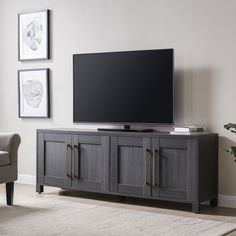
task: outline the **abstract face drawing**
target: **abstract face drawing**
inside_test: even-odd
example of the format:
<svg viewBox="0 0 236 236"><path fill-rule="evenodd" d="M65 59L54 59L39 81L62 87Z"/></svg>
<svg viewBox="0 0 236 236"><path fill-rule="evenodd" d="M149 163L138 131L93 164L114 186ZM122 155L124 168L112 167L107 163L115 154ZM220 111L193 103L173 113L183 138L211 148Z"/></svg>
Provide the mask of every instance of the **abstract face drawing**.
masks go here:
<svg viewBox="0 0 236 236"><path fill-rule="evenodd" d="M24 41L31 50L36 51L39 47L42 41L43 29L43 27L39 20L35 19L25 26L25 28L23 32L23 35Z"/></svg>
<svg viewBox="0 0 236 236"><path fill-rule="evenodd" d="M34 108L38 108L42 100L43 96L43 85L40 81L36 80L28 80L24 83L23 84L23 94L27 104L32 107Z"/></svg>

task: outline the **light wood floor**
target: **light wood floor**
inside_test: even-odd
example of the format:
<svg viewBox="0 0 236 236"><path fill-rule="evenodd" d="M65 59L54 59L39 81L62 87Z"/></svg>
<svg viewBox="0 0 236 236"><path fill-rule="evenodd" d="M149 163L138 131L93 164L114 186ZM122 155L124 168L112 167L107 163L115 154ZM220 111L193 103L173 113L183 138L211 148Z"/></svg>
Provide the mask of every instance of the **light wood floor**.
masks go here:
<svg viewBox="0 0 236 236"><path fill-rule="evenodd" d="M99 194L85 193L74 191L67 191L59 189L60 188L45 187L43 194L55 195L56 198L61 195L64 197L80 197L81 201L88 204L94 200L98 201L100 205L110 206L129 209L140 210L165 214L188 217L203 219L219 221L236 223L236 209L226 208L220 207L212 208L208 206L201 206L201 214L195 214L191 212L191 205L187 204L171 202L167 202L150 200L145 200L137 198L125 198L125 200L119 198L115 196ZM35 186L19 184L15 184L15 198L18 194L22 195L31 196L38 193L35 192ZM0 193L5 192L5 185L1 183L0 188ZM0 201L1 203L5 201L5 196L1 195ZM236 231L232 232L226 236L236 236Z"/></svg>

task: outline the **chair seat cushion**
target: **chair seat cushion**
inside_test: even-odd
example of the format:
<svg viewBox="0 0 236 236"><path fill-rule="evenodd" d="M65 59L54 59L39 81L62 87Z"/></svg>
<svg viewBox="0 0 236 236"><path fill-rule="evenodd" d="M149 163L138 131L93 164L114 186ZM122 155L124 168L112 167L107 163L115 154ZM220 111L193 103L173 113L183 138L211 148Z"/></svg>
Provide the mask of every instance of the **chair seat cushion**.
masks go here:
<svg viewBox="0 0 236 236"><path fill-rule="evenodd" d="M4 151L0 151L0 166L5 166L10 164L10 157L8 152Z"/></svg>

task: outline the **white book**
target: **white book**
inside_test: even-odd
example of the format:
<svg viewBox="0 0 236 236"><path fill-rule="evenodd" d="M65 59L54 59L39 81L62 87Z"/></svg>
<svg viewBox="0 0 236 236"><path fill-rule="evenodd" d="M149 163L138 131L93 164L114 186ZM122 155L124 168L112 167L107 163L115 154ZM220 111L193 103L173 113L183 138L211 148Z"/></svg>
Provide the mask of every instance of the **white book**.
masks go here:
<svg viewBox="0 0 236 236"><path fill-rule="evenodd" d="M193 133L194 132L181 132L171 131L170 134L173 135L189 135Z"/></svg>
<svg viewBox="0 0 236 236"><path fill-rule="evenodd" d="M204 131L205 129L204 127L190 126L186 126L184 127L175 127L174 130L176 132L191 132Z"/></svg>

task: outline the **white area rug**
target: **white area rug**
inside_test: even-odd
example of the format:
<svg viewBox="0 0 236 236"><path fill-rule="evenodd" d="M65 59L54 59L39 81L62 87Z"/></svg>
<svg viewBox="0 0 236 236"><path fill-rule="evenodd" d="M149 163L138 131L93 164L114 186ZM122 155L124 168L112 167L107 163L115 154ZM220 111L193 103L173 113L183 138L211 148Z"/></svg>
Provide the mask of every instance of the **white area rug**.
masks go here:
<svg viewBox="0 0 236 236"><path fill-rule="evenodd" d="M43 235L65 235L98 236L152 236L156 235L173 236L202 236L211 236L222 235L236 228L236 224L199 219L168 215L137 210L128 209L113 207L109 207L94 203L90 204L81 203L74 198L60 196L46 195L36 195L27 198L19 197L15 200L15 206L11 207L6 206L1 201L0 208L0 235L22 235L26 236Z"/></svg>

